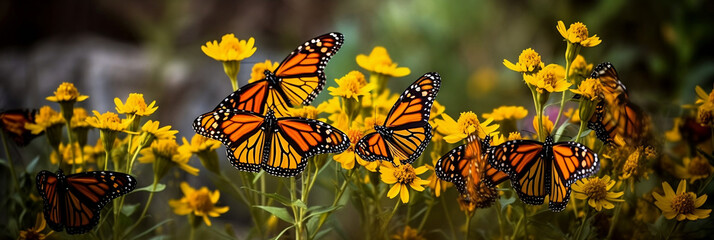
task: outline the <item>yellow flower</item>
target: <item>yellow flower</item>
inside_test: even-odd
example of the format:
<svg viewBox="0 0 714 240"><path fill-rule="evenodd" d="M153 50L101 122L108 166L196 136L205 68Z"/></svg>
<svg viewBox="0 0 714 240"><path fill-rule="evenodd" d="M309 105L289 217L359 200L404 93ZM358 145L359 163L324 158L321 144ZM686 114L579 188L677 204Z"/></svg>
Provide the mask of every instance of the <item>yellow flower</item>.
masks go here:
<svg viewBox="0 0 714 240"><path fill-rule="evenodd" d="M582 97L591 101L595 101L599 98L601 97L601 88L600 81L596 79L591 78L587 78L581 82L577 89L570 89L573 93L580 94Z"/></svg>
<svg viewBox="0 0 714 240"><path fill-rule="evenodd" d="M72 128L82 128L89 127L89 123L85 121L88 117L88 113L84 108L78 107L74 108L72 117L71 122L71 124L70 124Z"/></svg>
<svg viewBox="0 0 714 240"><path fill-rule="evenodd" d="M184 136L182 139L183 144L181 147L185 148L189 153L196 154L202 152L209 151L213 151L217 149L221 146L220 142L216 140L204 137L202 135L196 134L191 138L190 144Z"/></svg>
<svg viewBox="0 0 714 240"><path fill-rule="evenodd" d="M142 127L142 131L146 132L154 136L154 138L159 140L163 139L167 139L174 140L175 138L175 134L178 133L178 130L170 130L171 126L169 125L159 128L159 123L160 122L156 121L148 120Z"/></svg>
<svg viewBox="0 0 714 240"><path fill-rule="evenodd" d="M60 85L54 93L54 96L50 96L45 99L54 102L80 102L85 100L90 96L84 95L80 95L76 87L71 83L64 82L60 84Z"/></svg>
<svg viewBox="0 0 714 240"><path fill-rule="evenodd" d="M240 61L253 55L257 49L253 46L255 41L252 37L247 40L240 40L236 38L234 34L227 34L222 37L220 44L215 40L211 42L207 42L205 46L201 46L202 51L208 56L216 60L221 61Z"/></svg>
<svg viewBox="0 0 714 240"><path fill-rule="evenodd" d="M571 77L577 76L581 78L585 78L589 77L592 71L593 65L592 63L588 64L585 59L582 55L577 55L573 62L571 63L570 68L570 73L569 78L573 78Z"/></svg>
<svg viewBox="0 0 714 240"><path fill-rule="evenodd" d="M436 124L439 125L438 132L444 136L444 140L449 143L455 143L465 138L472 133L477 132L479 138L484 138L494 132L499 128L498 124L489 125L494 121L490 118L482 122L479 121L477 115L470 111L468 112L462 112L459 117L458 121L454 121L451 117L446 114L441 115L443 119L435 119Z"/></svg>
<svg viewBox="0 0 714 240"><path fill-rule="evenodd" d="M25 126L26 129L31 131L31 133L36 135L42 133L48 128L54 126L60 126L64 125L65 121L63 117L57 112L48 106L42 106L38 112L35 116L35 123L26 123Z"/></svg>
<svg viewBox="0 0 714 240"><path fill-rule="evenodd" d="M347 134L350 141L350 145L347 150L333 156L334 160L340 163L343 169L353 169L355 165L355 162L362 162L366 165L370 165L371 163L365 161L355 153L355 148L356 142L360 140L364 134L360 129L354 125L346 131ZM374 171L378 165L378 161L375 161L375 164L371 171Z"/></svg>
<svg viewBox="0 0 714 240"><path fill-rule="evenodd" d="M137 160L142 163L153 163L155 173L161 178L174 164L188 173L197 176L199 171L200 170L188 164L191 156L190 152L182 151L178 150L179 146L174 139L160 139L153 142L150 148L145 148L140 151L141 157Z"/></svg>
<svg viewBox="0 0 714 240"><path fill-rule="evenodd" d="M380 46L375 46L369 56L363 54L359 54L356 58L358 65L368 71L388 76L395 77L402 77L410 74L410 69L405 67L397 67L397 63L392 62L390 57L385 48Z"/></svg>
<svg viewBox="0 0 714 240"><path fill-rule="evenodd" d="M267 71L274 72L277 68L279 66L279 62L274 62L274 63L269 60L265 60L265 62L259 62L255 64L254 65L251 72L251 77L248 82L251 83L265 78L265 71Z"/></svg>
<svg viewBox="0 0 714 240"><path fill-rule="evenodd" d="M678 186L676 194L671 186L666 182L662 183L664 194L663 196L656 192L652 192L655 199L655 205L661 210L664 217L668 219L676 218L678 222L686 219L692 221L694 220L708 218L711 211L711 209L699 209L706 201L708 195L704 194L698 198L694 192L686 192L686 180L681 180Z"/></svg>
<svg viewBox="0 0 714 240"><path fill-rule="evenodd" d="M212 192L206 187L203 187L197 190L193 188L186 182L181 182L180 186L183 193L184 193L184 197L180 199L173 199L169 200L169 204L173 209L174 213L178 215L187 215L193 213L195 216L202 217L207 226L211 226L211 220L207 217L217 217L229 210L229 206L219 207L215 205L218 201L221 193L217 190Z"/></svg>
<svg viewBox="0 0 714 240"><path fill-rule="evenodd" d="M579 109L577 108L570 108L563 112L563 113L564 116L568 117L569 121L572 123L578 123L580 122L580 118Z"/></svg>
<svg viewBox="0 0 714 240"><path fill-rule="evenodd" d="M648 174L646 166L646 159L643 153L644 149L641 145L633 150L627 158L622 168L622 175L620 178L624 180L632 177L636 180L639 180L640 177L644 177L647 178Z"/></svg>
<svg viewBox="0 0 714 240"><path fill-rule="evenodd" d="M425 240L427 239L422 236L421 236L417 230L412 228L411 227L407 225L401 233L395 234L390 237L394 240Z"/></svg>
<svg viewBox="0 0 714 240"><path fill-rule="evenodd" d="M596 46L601 43L601 40L595 35L588 37L589 34L586 26L580 22L576 22L571 24L569 28L565 29L565 25L562 21L558 21L557 29L563 38L569 42L569 43L578 44L585 47L592 47Z"/></svg>
<svg viewBox="0 0 714 240"><path fill-rule="evenodd" d="M529 48L522 51L522 52L519 56L519 60L515 65L509 61L505 59L503 60L503 64L508 68L514 71L522 73L533 73L538 71L544 67L544 63L541 60L541 56L535 51L531 48Z"/></svg>
<svg viewBox="0 0 714 240"><path fill-rule="evenodd" d="M429 171L433 172L432 173L427 179L429 182L427 186L431 189L436 197L439 197L441 193L446 191L446 190L451 184L450 182L442 180L437 176L435 170L434 166L435 166L440 156L436 152L432 152L431 154L432 160L432 164L430 165L426 165Z"/></svg>
<svg viewBox="0 0 714 240"><path fill-rule="evenodd" d="M59 145L59 152L53 151L50 156L51 164L57 164L60 160L66 164L82 164L84 161L81 156L82 156L82 150L76 142L72 145L61 143Z"/></svg>
<svg viewBox="0 0 714 240"><path fill-rule="evenodd" d="M527 83L535 87L539 93L548 92L561 92L567 90L572 84L565 80L565 71L563 67L559 65L555 64L550 64L534 75L524 75L524 78Z"/></svg>
<svg viewBox="0 0 714 240"><path fill-rule="evenodd" d="M408 186L417 191L423 191L425 188L421 185L426 185L430 182L422 179L416 175L424 174L428 169L425 165L418 168L414 169L411 164L401 164L394 166L388 164L383 166L379 169L382 181L388 184L394 184L390 189L387 195L390 198L395 198L399 193L402 203L409 203L409 191Z"/></svg>
<svg viewBox="0 0 714 240"><path fill-rule="evenodd" d="M695 89L698 98L694 104L698 106L697 109L697 122L701 124L702 126L711 125L714 123L714 89L711 93L707 94L700 86L696 86Z"/></svg>
<svg viewBox="0 0 714 240"><path fill-rule="evenodd" d="M552 132L554 125L554 124L549 118L549 116L545 115L543 115L542 118L542 122L545 133L545 135L550 135L551 131ZM533 126L536 132L536 135L539 135L539 130L537 117L534 117L533 120Z"/></svg>
<svg viewBox="0 0 714 240"><path fill-rule="evenodd" d="M374 84L365 84L366 82L364 75L358 71L351 71L346 75L339 79L336 79L338 86L337 88L333 87L329 87L330 95L335 96L346 98L352 98L359 101L361 96L368 95L370 91L374 88Z"/></svg>
<svg viewBox="0 0 714 240"><path fill-rule="evenodd" d="M697 155L691 158L685 156L682 161L683 166L675 165L675 171L678 177L686 179L689 179L689 182L692 183L697 180L706 178L711 175L714 171L714 167L703 157Z"/></svg>
<svg viewBox="0 0 714 240"><path fill-rule="evenodd" d="M520 133L521 132L510 132L507 139L509 141L515 140L519 140L523 139L523 138Z"/></svg>
<svg viewBox="0 0 714 240"><path fill-rule="evenodd" d="M138 93L131 93L124 104L119 98L114 98L114 102L116 106L116 109L119 114L135 115L142 116L148 116L154 113L158 109L155 105L156 101L153 101L147 106L142 94Z"/></svg>
<svg viewBox="0 0 714 240"><path fill-rule="evenodd" d="M20 231L18 239L23 240L42 240L49 236L54 232L50 231L47 235L41 232L46 228L46 222L42 213L38 213L36 218L35 225L29 229L23 230Z"/></svg>
<svg viewBox="0 0 714 240"><path fill-rule="evenodd" d="M95 128L102 130L107 130L119 132L126 130L127 126L132 123L133 118L129 119L120 119L116 113L108 112L101 114L95 110L93 112L95 116L87 118L86 120L89 125Z"/></svg>
<svg viewBox="0 0 714 240"><path fill-rule="evenodd" d="M495 121L513 120L517 120L527 117L528 111L524 107L520 106L501 106L496 108L490 113L486 113L482 114L482 117L487 119L491 118Z"/></svg>
<svg viewBox="0 0 714 240"><path fill-rule="evenodd" d="M322 111L321 106L316 107L312 106L302 106L298 108L291 108L289 109L291 117L298 117L316 120L323 121L324 123L325 119L323 118L318 118L318 116Z"/></svg>
<svg viewBox="0 0 714 240"><path fill-rule="evenodd" d="M370 97L363 97L361 103L363 108L373 108L372 113L376 112L378 114L382 114L386 115L389 110L393 107L395 102L396 102L400 95L395 93L391 93L388 88L381 92L383 93L377 93L373 90ZM376 108L376 110L373 109Z"/></svg>
<svg viewBox="0 0 714 240"><path fill-rule="evenodd" d="M670 142L677 142L681 141L682 137L682 136L679 129L683 125L682 120L681 118L676 118L674 119L673 128L670 130L665 132L665 139Z"/></svg>
<svg viewBox="0 0 714 240"><path fill-rule="evenodd" d="M433 123L435 119L443 114L444 114L445 108L446 107L442 105L437 101L435 100L430 111L430 120L429 118L430 123ZM432 124L434 128L436 128L435 124Z"/></svg>
<svg viewBox="0 0 714 240"><path fill-rule="evenodd" d="M616 183L615 181L610 179L607 175L602 178L596 177L582 179L574 184L571 189L574 191L574 197L578 199L587 199L589 205L599 211L603 209L610 209L614 208L613 202L621 202L625 201L619 198L623 196L624 192L618 192L610 191Z"/></svg>

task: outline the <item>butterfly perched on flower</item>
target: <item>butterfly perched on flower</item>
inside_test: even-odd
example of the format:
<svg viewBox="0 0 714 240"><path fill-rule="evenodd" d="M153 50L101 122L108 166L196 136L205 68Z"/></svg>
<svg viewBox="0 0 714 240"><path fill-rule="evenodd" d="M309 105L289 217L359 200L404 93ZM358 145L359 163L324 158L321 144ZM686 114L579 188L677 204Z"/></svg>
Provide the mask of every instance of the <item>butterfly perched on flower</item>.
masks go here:
<svg viewBox="0 0 714 240"><path fill-rule="evenodd" d="M492 167L488 162L488 154L490 151L490 144L491 140L490 136L486 136L482 141L474 134L467 136L467 143L456 147L441 157L437 162L435 166L435 174L441 179L453 183L461 195L468 199L473 199L472 193L479 194L484 199L494 200L498 197L496 189L486 189L492 188L508 179L508 175ZM487 207L483 205L490 205L491 201L482 205L476 207Z"/></svg>
<svg viewBox="0 0 714 240"><path fill-rule="evenodd" d="M488 161L496 169L504 172L509 176L512 185L521 200L527 204L538 205L543 203L546 195L549 195L549 208L555 212L563 211L568 203L570 192L570 186L578 180L590 176L599 170L600 162L597 154L582 144L575 142L561 142L555 143L552 137L548 136L544 142L529 140L512 140L491 148Z"/></svg>
<svg viewBox="0 0 714 240"><path fill-rule="evenodd" d="M399 98L387 115L384 124L374 126L375 131L366 135L357 142L356 147L356 153L363 159L367 161L385 160L395 164L395 160L399 160L403 164L409 164L415 161L421 154L429 142L432 136L431 132L432 128L428 122L432 105L440 87L441 80L438 73L432 72L423 75L407 88Z"/></svg>
<svg viewBox="0 0 714 240"><path fill-rule="evenodd" d="M39 135L32 134L30 131L25 128L25 123L35 123L35 116L37 112L37 109L14 109L10 110L5 110L0 113L0 126L12 139L17 145L21 146L25 146L32 140Z"/></svg>
<svg viewBox="0 0 714 240"><path fill-rule="evenodd" d="M226 146L228 158L234 167L243 171L257 172L262 169L273 175L285 177L294 176L303 171L307 164L308 158L318 154L343 152L351 145L349 139L345 133L321 121L297 117L288 117L276 118L272 110L269 110L265 116L245 110L235 109L220 109L200 116L194 121L193 127L198 134L221 141Z"/></svg>
<svg viewBox="0 0 714 240"><path fill-rule="evenodd" d="M45 218L52 230L59 231L66 229L68 234L80 234L89 231L99 223L101 209L113 199L133 191L137 184L135 179L130 175L118 172L102 171L82 172L65 176L61 168L56 174L45 170L39 172L36 178L36 185L44 204L43 210Z"/></svg>
<svg viewBox="0 0 714 240"><path fill-rule="evenodd" d="M240 109L260 114L266 114L269 109L273 110L276 117L290 116L289 108L302 104L309 105L323 89L326 82L325 69L328 62L340 48L343 44L344 38L341 33L333 32L311 39L299 46L284 59L274 71L264 71L265 77L242 87L225 98L214 110L223 109Z"/></svg>
<svg viewBox="0 0 714 240"><path fill-rule="evenodd" d="M638 107L629 100L629 95L625 86L620 80L619 76L613 65L608 62L604 62L595 67L591 75L592 79L599 79L603 90L603 99L596 106L595 112L588 122L588 128L594 130L598 139L607 144L625 144L621 141L616 141L619 137L630 143L642 141L648 130L647 128L649 120L647 115Z"/></svg>

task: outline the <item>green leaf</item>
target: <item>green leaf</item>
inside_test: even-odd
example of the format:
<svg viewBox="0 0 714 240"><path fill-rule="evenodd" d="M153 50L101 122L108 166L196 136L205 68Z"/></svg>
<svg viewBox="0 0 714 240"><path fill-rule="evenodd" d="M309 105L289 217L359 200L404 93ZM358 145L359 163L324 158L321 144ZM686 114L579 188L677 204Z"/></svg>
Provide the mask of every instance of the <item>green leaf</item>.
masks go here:
<svg viewBox="0 0 714 240"><path fill-rule="evenodd" d="M288 232L286 231L294 227L294 225L293 225L291 226L290 226L286 228L277 235L276 237L272 238L272 240L277 240L281 239L281 237L284 233Z"/></svg>
<svg viewBox="0 0 714 240"><path fill-rule="evenodd" d="M153 226L145 231L138 234L133 237L132 240L141 238L143 236L153 232L155 229L166 223L173 221L173 219L169 218ZM167 236L163 235L158 235L160 236L155 236L151 238L152 240L165 239L166 239Z"/></svg>
<svg viewBox="0 0 714 240"><path fill-rule="evenodd" d="M294 224L294 221L292 217L285 208L280 207L262 206L254 206L256 207L264 210L272 214L286 222L293 224Z"/></svg>
<svg viewBox="0 0 714 240"><path fill-rule="evenodd" d="M283 196L276 193L267 193L259 191L254 189L246 188L247 189L254 192L267 197L273 199L278 202L285 206L291 206L291 203L289 199Z"/></svg>
<svg viewBox="0 0 714 240"><path fill-rule="evenodd" d="M127 216L131 216L138 208L140 204L136 203L138 204L125 204L121 209L122 214Z"/></svg>
<svg viewBox="0 0 714 240"><path fill-rule="evenodd" d="M40 157L38 156L36 156L26 167L26 172L30 173L34 173L39 162Z"/></svg>
<svg viewBox="0 0 714 240"><path fill-rule="evenodd" d="M322 209L316 210L310 213L306 218L310 218L316 215L320 215L324 213L331 212L338 209L343 207L343 205L336 205L338 206L325 207Z"/></svg>
<svg viewBox="0 0 714 240"><path fill-rule="evenodd" d="M507 206L512 204L516 201L516 197L514 196L509 197L511 198L502 198L499 200L501 209L501 211L505 210Z"/></svg>
<svg viewBox="0 0 714 240"><path fill-rule="evenodd" d="M260 178L262 176L265 174L265 171L260 171L257 175L256 173L253 179L252 182L254 185Z"/></svg>
<svg viewBox="0 0 714 240"><path fill-rule="evenodd" d="M325 235L333 229L328 228L326 229L325 229L319 232L315 235L314 239L323 239L324 234Z"/></svg>
<svg viewBox="0 0 714 240"><path fill-rule="evenodd" d="M308 209L307 205L301 200L300 199L296 199L296 200L292 202L292 205L303 209Z"/></svg>
<svg viewBox="0 0 714 240"><path fill-rule="evenodd" d="M147 192L160 192L164 190L165 190L166 186L165 184L159 183L156 186L155 190L153 189L153 185L149 185L145 187L140 188L135 190L134 192L146 191Z"/></svg>

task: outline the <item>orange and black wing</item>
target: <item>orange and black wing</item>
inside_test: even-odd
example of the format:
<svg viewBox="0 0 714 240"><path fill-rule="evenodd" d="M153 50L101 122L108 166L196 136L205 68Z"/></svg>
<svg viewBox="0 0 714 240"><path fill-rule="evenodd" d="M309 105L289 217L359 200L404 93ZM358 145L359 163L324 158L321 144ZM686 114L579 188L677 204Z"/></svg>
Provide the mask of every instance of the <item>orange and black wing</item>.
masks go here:
<svg viewBox="0 0 714 240"><path fill-rule="evenodd" d="M619 76L613 65L609 62L603 62L596 66L591 74L591 78L600 80L601 85L603 90L603 94L608 98L613 100L619 103L623 103L629 101L628 92L624 84L620 80Z"/></svg>
<svg viewBox="0 0 714 240"><path fill-rule="evenodd" d="M227 156L233 166L242 171L259 172L263 161L266 138L265 125L265 119L263 116L243 110L233 109L220 109L213 112L206 113L200 116L194 121L193 126L194 130L200 135L220 141L226 146Z"/></svg>
<svg viewBox="0 0 714 240"><path fill-rule="evenodd" d="M403 164L409 164L415 161L421 154L428 144L432 136L431 132L432 128L428 122L432 105L440 87L441 80L438 73L426 73L407 88L387 115L384 125L374 127L379 130L375 133L369 134L362 138L356 145L358 155L367 161L383 160L387 160L393 163L396 158Z"/></svg>
<svg viewBox="0 0 714 240"><path fill-rule="evenodd" d="M568 202L571 190L570 186L578 180L589 176L597 172L600 166L598 155L594 152L585 146L576 142L560 142L553 145L552 150L552 154L551 183L550 181L551 188L549 198L549 208L553 211L558 212L564 210Z"/></svg>
<svg viewBox="0 0 714 240"><path fill-rule="evenodd" d="M25 123L35 123L35 115L37 111L36 109L14 109L0 112L0 126L13 140L18 146L26 146L31 140L40 135L35 135L25 128Z"/></svg>
<svg viewBox="0 0 714 240"><path fill-rule="evenodd" d="M344 151L349 147L350 142L346 134L330 125L317 120L293 117L279 118L271 128L272 132L269 136L269 154L263 163L263 169L272 175L286 177L294 176L303 171L310 157L318 154L337 153Z"/></svg>
<svg viewBox="0 0 714 240"><path fill-rule="evenodd" d="M507 179L507 175L503 172L491 167L487 159L487 152L489 148L490 137L488 136L483 141L474 135L470 135L467 140L466 144L458 146L450 151L439 159L435 166L435 173L440 179L454 183L458 191L462 194L467 194L467 185L471 185L478 186L480 181L484 181L489 187L494 187Z"/></svg>
<svg viewBox="0 0 714 240"><path fill-rule="evenodd" d="M274 73L276 77L280 79L279 84L280 88L291 105L309 105L323 89L326 82L325 68L331 57L335 55L342 45L345 37L340 33L331 32L309 40L298 47L280 63ZM286 116L276 113L276 116Z"/></svg>
<svg viewBox="0 0 714 240"><path fill-rule="evenodd" d="M628 143L637 143L644 138L649 130L648 128L649 120L647 115L637 106L630 102L625 102L621 104L608 104L607 101L601 101L596 105L596 109L588 124L588 128L592 129L600 140L607 144L616 144L615 138L620 137Z"/></svg>
<svg viewBox="0 0 714 240"><path fill-rule="evenodd" d="M548 151L541 142L530 140L512 140L491 148L489 156L489 164L497 170L503 171L509 176L512 185L521 200L527 204L536 205L542 204L546 196L550 190L549 177L550 179L550 160ZM547 142L553 140L548 138Z"/></svg>
<svg viewBox="0 0 714 240"><path fill-rule="evenodd" d="M36 175L36 186L43 201L43 211L45 219L51 229L61 232L64 226L63 221L63 209L60 208L64 206L64 197L65 193L64 188L59 186L58 176L51 172L43 170Z"/></svg>
<svg viewBox="0 0 714 240"><path fill-rule="evenodd" d="M616 143L615 139L618 133L617 130L617 126L616 122L612 120L612 115L606 112L605 106L607 101L601 100L596 106L595 112L594 112L589 121L587 127L595 132L597 138L601 140L603 143L612 145Z"/></svg>

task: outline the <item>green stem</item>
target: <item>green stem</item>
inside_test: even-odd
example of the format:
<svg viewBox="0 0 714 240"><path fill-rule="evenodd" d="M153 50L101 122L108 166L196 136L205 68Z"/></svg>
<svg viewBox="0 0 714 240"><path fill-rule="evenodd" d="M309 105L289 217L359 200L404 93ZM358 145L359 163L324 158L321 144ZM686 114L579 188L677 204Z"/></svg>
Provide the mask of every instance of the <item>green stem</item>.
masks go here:
<svg viewBox="0 0 714 240"><path fill-rule="evenodd" d="M383 237L391 220L396 212L400 204L401 199L397 199L396 202L396 203L390 214L389 214L387 218L385 218L379 229L380 229L379 234L378 236Z"/></svg>
<svg viewBox="0 0 714 240"><path fill-rule="evenodd" d="M543 119L543 113L544 109L543 108L540 104L538 104L537 109L538 127L538 133L539 141L544 141L545 137L545 133L542 121Z"/></svg>
<svg viewBox="0 0 714 240"><path fill-rule="evenodd" d="M141 213L139 217L133 225L126 231L123 233L127 234L131 233L132 230L136 228L143 219L144 218L151 203L159 180L155 175L154 178L152 185L152 191L150 192L144 208Z"/></svg>
<svg viewBox="0 0 714 240"><path fill-rule="evenodd" d="M516 225L510 238L508 239L516 239L517 234L519 229L520 229L520 226L523 221L525 217L525 213L519 220Z"/></svg>
<svg viewBox="0 0 714 240"><path fill-rule="evenodd" d="M617 224L622 207L622 204L618 204L618 205L615 210L615 213L612 219L611 223L606 239L611 239L614 232L614 230L617 225Z"/></svg>
<svg viewBox="0 0 714 240"><path fill-rule="evenodd" d="M576 142L580 143L581 135L584 130L585 130L586 126L586 121L581 120L578 132L576 136L575 142Z"/></svg>
<svg viewBox="0 0 714 240"><path fill-rule="evenodd" d="M330 207L332 208L336 206L344 193L346 189L348 182L348 181L356 170L356 168L353 168L345 179L340 187L337 192L334 200ZM317 233L321 227L325 222L329 216L333 211L329 211L321 215L317 226L312 234L311 233L310 239L314 238Z"/></svg>
<svg viewBox="0 0 714 240"><path fill-rule="evenodd" d="M107 150L105 150L104 168L104 171L107 171L108 169L108 163L110 156L111 152Z"/></svg>
<svg viewBox="0 0 714 240"><path fill-rule="evenodd" d="M291 207L293 214L295 230L295 239L298 240L302 239L302 223L300 220L300 211L298 207L293 204L291 206ZM293 203L297 200L295 192L297 191L296 186L296 181L295 177L291 177L293 178L290 178L290 188L289 190L292 204Z"/></svg>
<svg viewBox="0 0 714 240"><path fill-rule="evenodd" d="M20 189L17 179L17 176L15 170L14 163L13 163L7 142L6 136L4 131L0 129L0 134L2 135L2 139L4 150L6 154L6 158L8 162L9 166L9 171L10 171L13 184L14 187L17 193Z"/></svg>
<svg viewBox="0 0 714 240"><path fill-rule="evenodd" d="M119 221L119 216L123 207L125 199L125 195L120 197L118 206L117 204L116 206L116 200L114 207L115 207L114 212L114 232L115 236L120 232L119 229L120 223L119 225L118 219ZM131 159L130 163L133 163L136 159L142 147L140 144L138 147L137 145L137 149ZM127 174L130 174L131 169L131 165L129 163L128 165Z"/></svg>
<svg viewBox="0 0 714 240"><path fill-rule="evenodd" d="M70 125L69 120L66 120L66 126L68 137L70 151L70 155L72 159L71 173L75 173L76 162L76 158L74 148L73 142ZM62 161L61 157L60 156L60 161Z"/></svg>
<svg viewBox="0 0 714 240"><path fill-rule="evenodd" d="M450 229L452 237L450 238L452 239L456 239L456 235L454 226L452 221L451 220L448 209L447 210L446 202L444 201L440 201L442 206L442 209Z"/></svg>
<svg viewBox="0 0 714 240"><path fill-rule="evenodd" d="M590 209L588 208L589 209L585 210L585 214L583 218L582 222L578 229L576 233L576 237L575 240L581 239L580 238L580 234L581 236L582 231L587 220L589 215Z"/></svg>
<svg viewBox="0 0 714 240"><path fill-rule="evenodd" d="M680 221L676 221L674 225L669 233L665 239L665 240L669 240L671 237L677 230L680 226L682 222Z"/></svg>
<svg viewBox="0 0 714 240"><path fill-rule="evenodd" d="M466 214L466 225L465 238L463 239L467 240L471 238L469 238L471 224L470 224L474 214L472 213L475 213L475 211L474 211L470 213L472 214L466 213L465 216Z"/></svg>
<svg viewBox="0 0 714 240"><path fill-rule="evenodd" d="M421 232L422 229L425 224L428 217L429 216L432 209L435 204L434 202L430 202L432 203L428 203L427 210L420 223L417 229L417 232Z"/></svg>
<svg viewBox="0 0 714 240"><path fill-rule="evenodd" d="M195 217L192 212L191 214L188 215L188 221L190 226L189 235L189 240L194 240L195 238L195 221L196 221Z"/></svg>
<svg viewBox="0 0 714 240"><path fill-rule="evenodd" d="M500 234L499 235L499 239L502 239L504 235L504 229L503 216L500 205L501 207L500 199L497 199L497 203L492 206L494 207L497 213L497 217L499 226L499 230Z"/></svg>

